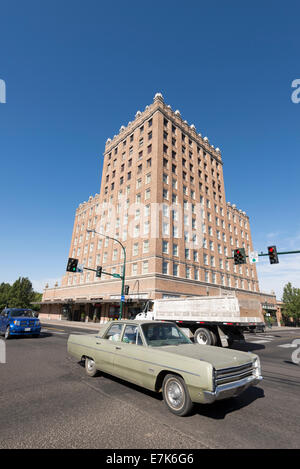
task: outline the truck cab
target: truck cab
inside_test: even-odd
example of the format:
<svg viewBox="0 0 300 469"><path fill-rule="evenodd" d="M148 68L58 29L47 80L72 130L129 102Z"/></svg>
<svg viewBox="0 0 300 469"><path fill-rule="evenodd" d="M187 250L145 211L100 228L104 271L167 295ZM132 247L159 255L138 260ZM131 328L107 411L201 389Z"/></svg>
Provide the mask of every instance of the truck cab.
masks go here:
<svg viewBox="0 0 300 469"><path fill-rule="evenodd" d="M13 336L22 335L32 335L36 337L40 336L41 325L39 319L35 317L34 313L31 309L25 308L5 308L0 315L0 334L4 334L6 340Z"/></svg>

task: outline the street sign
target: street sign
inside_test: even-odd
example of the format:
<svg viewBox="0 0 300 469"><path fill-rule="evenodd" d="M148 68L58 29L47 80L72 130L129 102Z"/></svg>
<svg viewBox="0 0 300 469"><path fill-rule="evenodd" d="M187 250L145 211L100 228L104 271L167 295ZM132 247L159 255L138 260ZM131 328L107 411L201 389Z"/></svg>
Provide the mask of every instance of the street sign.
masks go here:
<svg viewBox="0 0 300 469"><path fill-rule="evenodd" d="M259 260L258 256L258 252L256 251L249 251L249 262L252 264L254 264L258 262Z"/></svg>
<svg viewBox="0 0 300 469"><path fill-rule="evenodd" d="M123 295L121 295L121 301L124 302L125 302L125 296Z"/></svg>

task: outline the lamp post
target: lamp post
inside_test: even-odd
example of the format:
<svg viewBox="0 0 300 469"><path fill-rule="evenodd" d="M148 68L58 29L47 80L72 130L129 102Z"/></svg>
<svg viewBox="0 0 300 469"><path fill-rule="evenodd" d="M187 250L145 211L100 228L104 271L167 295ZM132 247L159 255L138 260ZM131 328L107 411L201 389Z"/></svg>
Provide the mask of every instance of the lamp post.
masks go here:
<svg viewBox="0 0 300 469"><path fill-rule="evenodd" d="M112 240L116 242L120 245L123 250L124 258L122 275L116 274L110 274L106 272L102 273L108 274L116 278L121 278L122 282L121 291L120 310L119 315L119 319L122 319L123 309L123 304L125 300L124 295L125 279L126 259L126 250L123 244L117 239L96 231L97 230L91 230L87 229L86 231L89 233L93 232L104 237Z"/></svg>

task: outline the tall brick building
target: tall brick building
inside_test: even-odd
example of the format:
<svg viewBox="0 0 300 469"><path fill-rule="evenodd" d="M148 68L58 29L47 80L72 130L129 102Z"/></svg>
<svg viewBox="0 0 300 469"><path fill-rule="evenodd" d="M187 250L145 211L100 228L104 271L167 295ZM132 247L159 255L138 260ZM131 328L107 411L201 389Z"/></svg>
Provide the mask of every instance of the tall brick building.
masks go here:
<svg viewBox="0 0 300 469"><path fill-rule="evenodd" d="M105 236L116 238L122 242L126 250L126 283L130 289L125 304L125 317L132 315L140 310L148 299L182 296L209 295L218 295L226 291L234 292L240 296L260 296L256 267L248 263L237 267L229 257L236 247L244 247L247 252L253 249L248 215L226 200L223 173L223 163L220 150L211 145L208 139L197 132L195 127L183 120L179 111L173 111L159 92L155 97L153 103L142 112L138 111L133 122L121 127L119 133L106 141L100 193L79 205L76 211L69 256L77 258L87 267L94 268L100 264L106 272L122 274L124 260L123 251L119 244ZM41 317L54 315L67 316L76 320L84 318L91 320L105 321L118 315L121 286L121 281L107 275L96 278L94 272L85 270L82 274L67 273L63 276L61 287L45 288L41 312ZM273 304L276 299L272 295L264 295L264 303Z"/></svg>

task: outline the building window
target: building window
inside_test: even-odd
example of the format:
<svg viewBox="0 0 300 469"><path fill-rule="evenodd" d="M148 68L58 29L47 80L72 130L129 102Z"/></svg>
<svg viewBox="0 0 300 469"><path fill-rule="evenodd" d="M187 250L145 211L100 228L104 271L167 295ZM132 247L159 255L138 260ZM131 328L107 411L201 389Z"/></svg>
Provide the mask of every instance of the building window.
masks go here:
<svg viewBox="0 0 300 469"><path fill-rule="evenodd" d="M139 245L138 243L134 243L133 246L133 256L137 256L138 254L138 249Z"/></svg>
<svg viewBox="0 0 300 469"><path fill-rule="evenodd" d="M168 241L163 240L162 245L162 252L166 254L168 253L168 248L169 244Z"/></svg>
<svg viewBox="0 0 300 469"><path fill-rule="evenodd" d="M135 263L133 264L132 265L132 275L135 275L133 276L137 275L137 269L138 265L139 264Z"/></svg>
<svg viewBox="0 0 300 469"><path fill-rule="evenodd" d="M179 265L177 263L173 263L173 276L178 276L179 270Z"/></svg>
<svg viewBox="0 0 300 469"><path fill-rule="evenodd" d="M143 274L147 274L149 271L149 265L148 261L144 261L143 264Z"/></svg>
<svg viewBox="0 0 300 469"><path fill-rule="evenodd" d="M149 240L144 240L143 243L143 253L148 253L149 251Z"/></svg>
<svg viewBox="0 0 300 469"><path fill-rule="evenodd" d="M168 274L168 263L167 261L163 261L162 268L162 273L164 274Z"/></svg>

